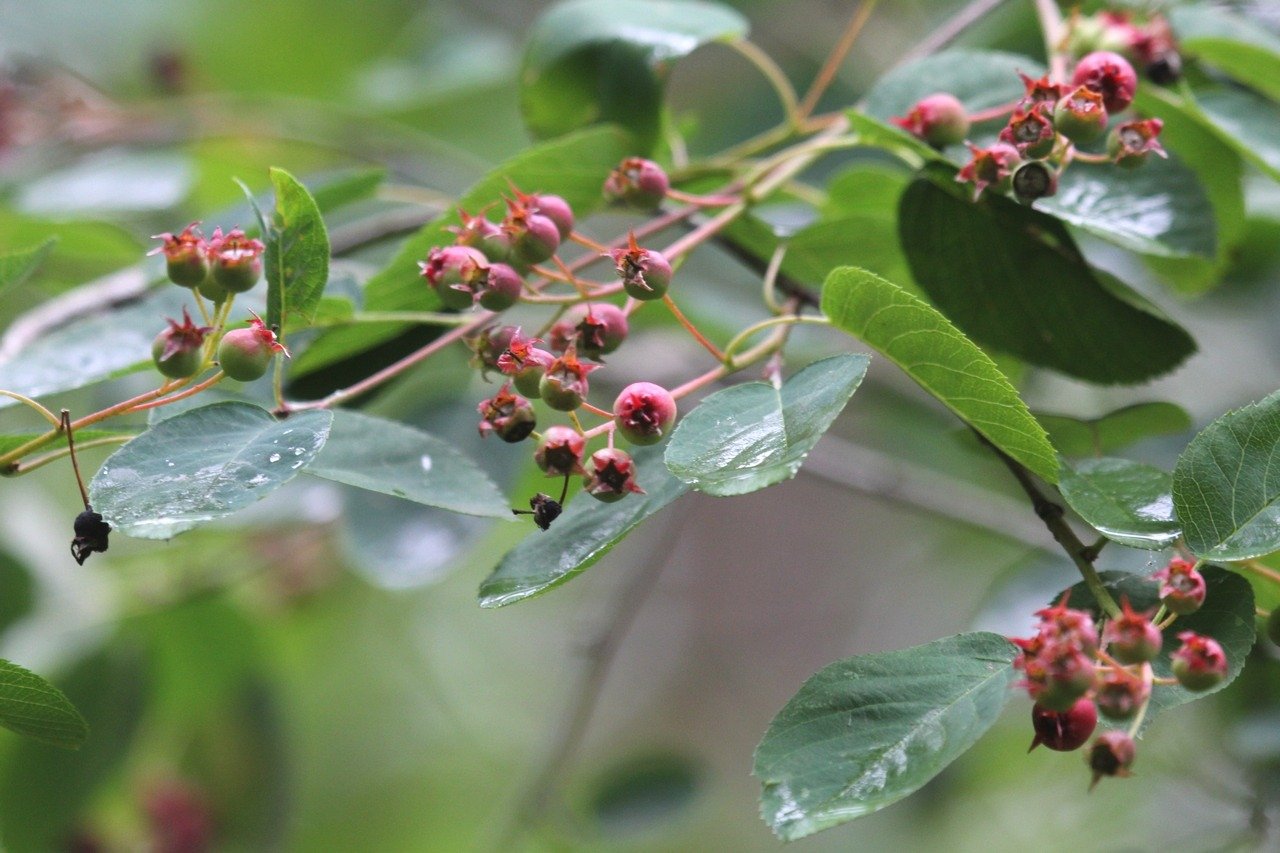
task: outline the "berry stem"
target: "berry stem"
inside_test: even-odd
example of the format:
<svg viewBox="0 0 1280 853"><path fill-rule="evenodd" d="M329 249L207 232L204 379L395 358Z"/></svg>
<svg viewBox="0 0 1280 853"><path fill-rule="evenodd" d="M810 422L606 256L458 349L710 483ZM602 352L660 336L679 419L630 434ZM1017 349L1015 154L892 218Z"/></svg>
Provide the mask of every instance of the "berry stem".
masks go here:
<svg viewBox="0 0 1280 853"><path fill-rule="evenodd" d="M1236 565L1249 571L1269 581L1273 584L1280 586L1280 573L1260 563L1258 560L1247 560L1239 561Z"/></svg>
<svg viewBox="0 0 1280 853"><path fill-rule="evenodd" d="M786 325L807 324L829 326L831 321L824 316L805 316L789 314L764 320L743 329L725 346L723 360L732 364L732 356L750 337L761 331L775 326Z"/></svg>
<svg viewBox="0 0 1280 853"><path fill-rule="evenodd" d="M580 407L597 415L610 420L614 417L613 413L600 408L584 401Z"/></svg>
<svg viewBox="0 0 1280 853"><path fill-rule="evenodd" d="M826 58L823 65L814 79L795 113L796 118L802 120L810 116L822 95L834 80L839 68L849 53L877 5L877 0L863 0L856 10L843 31L838 41Z"/></svg>
<svg viewBox="0 0 1280 853"><path fill-rule="evenodd" d="M1151 699L1151 692L1148 690L1146 699L1138 710L1136 715L1128 730L1128 734L1130 738L1135 738L1145 718ZM1142 676L1144 681L1151 683L1157 680L1153 678L1152 669L1150 663L1144 663Z"/></svg>
<svg viewBox="0 0 1280 853"><path fill-rule="evenodd" d="M69 448L61 448L24 461L12 463L6 468L0 470L0 476L16 476L28 473L44 466L70 454ZM114 444L120 444L131 440L136 436L130 435L109 436L82 442L76 446L78 450Z"/></svg>
<svg viewBox="0 0 1280 853"><path fill-rule="evenodd" d="M8 397L24 404L36 411L56 428L60 428L62 424L61 420L48 409L33 399L12 391L0 390L0 396Z"/></svg>
<svg viewBox="0 0 1280 853"><path fill-rule="evenodd" d="M1063 51L1065 39L1065 29L1062 16L1055 0L1035 0L1036 10L1043 36L1049 68L1049 77L1052 82L1062 82L1066 80L1066 74L1068 57Z"/></svg>
<svg viewBox="0 0 1280 853"><path fill-rule="evenodd" d="M600 243L575 230L570 233L570 239L596 252L603 253L607 251L607 247Z"/></svg>
<svg viewBox="0 0 1280 853"><path fill-rule="evenodd" d="M61 424L67 439L67 452L70 458L74 474L82 499L85 510L90 510L90 500L78 464L74 440L74 430L71 423L69 410L64 408L61 412Z"/></svg>
<svg viewBox="0 0 1280 853"><path fill-rule="evenodd" d="M681 312L669 294L664 294L662 301L678 322L718 361L725 361L725 355L697 329L695 325Z"/></svg>
<svg viewBox="0 0 1280 853"><path fill-rule="evenodd" d="M796 91L784 72L769 55L748 39L742 38L729 42L728 45L755 66L771 85L778 97L784 111L786 127L794 128L804 116L799 111ZM876 0L864 0L864 7L869 2L873 7Z"/></svg>
<svg viewBox="0 0 1280 853"><path fill-rule="evenodd" d="M373 323L386 323L397 322L436 326L455 326L469 323L472 319L465 314L455 313L403 311L375 311L371 312L359 312L347 318L313 324L313 327L340 326Z"/></svg>
<svg viewBox="0 0 1280 853"><path fill-rule="evenodd" d="M735 204L741 201L741 197L737 195L699 195L687 193L674 189L668 189L667 196L673 200L703 207L721 207Z"/></svg>
<svg viewBox="0 0 1280 853"><path fill-rule="evenodd" d="M1008 103L999 105L983 110L976 111L969 113L968 117L971 123L975 124L1000 118L1011 114L1018 106L1020 102L1016 100Z"/></svg>
<svg viewBox="0 0 1280 853"><path fill-rule="evenodd" d="M173 395L134 406L129 412L138 412L158 408L200 393L225 378L225 374L220 369L214 375L198 384Z"/></svg>

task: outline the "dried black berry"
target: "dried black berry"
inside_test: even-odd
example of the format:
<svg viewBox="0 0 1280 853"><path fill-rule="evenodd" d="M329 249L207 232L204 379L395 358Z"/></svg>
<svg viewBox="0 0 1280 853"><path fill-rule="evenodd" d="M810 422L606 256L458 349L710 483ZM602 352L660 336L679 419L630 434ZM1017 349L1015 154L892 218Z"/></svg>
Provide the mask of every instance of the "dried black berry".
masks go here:
<svg viewBox="0 0 1280 853"><path fill-rule="evenodd" d="M90 554L96 552L105 552L108 548L108 538L111 528L100 513L94 512L90 506L76 517L74 524L75 535L71 543L71 553L78 564L83 565Z"/></svg>

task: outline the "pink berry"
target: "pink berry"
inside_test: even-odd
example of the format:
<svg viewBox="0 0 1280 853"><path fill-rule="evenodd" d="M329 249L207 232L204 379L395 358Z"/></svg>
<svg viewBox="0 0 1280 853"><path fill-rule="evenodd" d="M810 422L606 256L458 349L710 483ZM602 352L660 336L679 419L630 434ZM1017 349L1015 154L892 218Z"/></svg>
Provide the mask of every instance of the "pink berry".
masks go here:
<svg viewBox="0 0 1280 853"><path fill-rule="evenodd" d="M971 160L957 173L956 180L960 182L969 182L974 184L974 198L976 201L987 187L991 187L998 191L1003 191L1009 188L1013 171L1020 162L1020 155L1014 147L1005 143L998 142L986 149L970 144Z"/></svg>
<svg viewBox="0 0 1280 853"><path fill-rule="evenodd" d="M1035 735L1030 750L1042 744L1055 751L1071 751L1077 749L1087 742L1097 725L1097 710L1092 700L1082 697L1066 711L1056 711L1037 705L1033 707L1032 719Z"/></svg>
<svg viewBox="0 0 1280 853"><path fill-rule="evenodd" d="M603 192L608 201L619 201L643 210L652 210L657 208L665 198L670 188L669 180L664 170L655 162L642 158L628 158L612 171L604 183Z"/></svg>
<svg viewBox="0 0 1280 853"><path fill-rule="evenodd" d="M593 497L604 502L615 502L630 493L645 493L635 482L635 469L631 456L624 451L613 448L604 448L593 453L584 483L584 490Z"/></svg>
<svg viewBox="0 0 1280 853"><path fill-rule="evenodd" d="M511 266L501 263L494 263L487 266L474 280L474 286L479 304L484 308L491 311L503 311L518 302L522 293L524 283L522 277Z"/></svg>
<svg viewBox="0 0 1280 853"><path fill-rule="evenodd" d="M523 397L510 393L510 385L504 384L495 396L481 402L477 407L481 418L477 428L482 438L492 432L505 442L512 443L520 442L531 434L536 425L536 415L531 403Z"/></svg>
<svg viewBox="0 0 1280 853"><path fill-rule="evenodd" d="M1210 689L1224 680L1228 670L1227 658L1220 644L1215 640L1192 631L1183 631L1177 635L1183 645L1171 655L1171 665L1173 673L1181 685L1188 690L1200 692Z"/></svg>
<svg viewBox="0 0 1280 853"><path fill-rule="evenodd" d="M607 303L590 303L584 305L574 306L561 320L554 324L550 332L550 342L553 349L561 352L571 346L584 356L598 360L600 356L613 352L623 343L629 332L629 324L626 314L617 306Z"/></svg>
<svg viewBox="0 0 1280 853"><path fill-rule="evenodd" d="M473 283L488 264L487 258L480 251L467 246L453 245L433 248L429 253L426 261L419 263L422 275L436 292L445 307L460 310L470 307L474 300Z"/></svg>
<svg viewBox="0 0 1280 853"><path fill-rule="evenodd" d="M582 464L585 447L585 438L570 426L554 425L544 431L535 451L534 458L539 468L549 476L567 476L573 474L586 474Z"/></svg>
<svg viewBox="0 0 1280 853"><path fill-rule="evenodd" d="M1158 593L1162 603L1170 612L1180 615L1187 615L1195 612L1203 605L1207 592L1206 582L1194 564L1181 558L1173 558L1164 568L1152 575L1153 579L1162 581Z"/></svg>
<svg viewBox="0 0 1280 853"><path fill-rule="evenodd" d="M649 445L659 442L668 434L677 414L676 401L665 388L650 382L637 382L626 386L616 399L613 407L614 421L619 432L631 443L637 445Z"/></svg>
<svg viewBox="0 0 1280 853"><path fill-rule="evenodd" d="M147 254L151 255L163 254L165 258L167 275L170 281L184 287L195 288L206 280L209 270L206 252L207 246L198 228L199 222L193 222L177 235L168 232L156 235L152 238L162 240L163 244Z"/></svg>
<svg viewBox="0 0 1280 853"><path fill-rule="evenodd" d="M970 129L970 120L963 104L954 96L948 93L936 93L923 98L914 104L905 117L896 117L889 119L896 125L906 130L935 148L941 148L964 141Z"/></svg>
<svg viewBox="0 0 1280 853"><path fill-rule="evenodd" d="M206 250L213 279L227 292L238 293L250 290L260 278L263 270L262 258L265 248L261 241L247 237L243 230L236 228L223 235L220 229L216 229L209 241Z"/></svg>
<svg viewBox="0 0 1280 853"><path fill-rule="evenodd" d="M1091 747L1088 756L1088 762L1093 775L1091 787L1104 777L1123 777L1129 775L1128 770L1134 762L1136 749L1133 739L1123 731L1108 731L1098 736Z"/></svg>
<svg viewBox="0 0 1280 853"><path fill-rule="evenodd" d="M1137 78L1134 69L1122 55L1108 51L1096 51L1085 56L1077 63L1072 80L1073 85L1086 87L1101 95L1107 113L1119 113L1132 102L1137 87Z"/></svg>
<svg viewBox="0 0 1280 853"><path fill-rule="evenodd" d="M1122 613L1120 617L1110 620L1105 629L1103 639L1112 657L1124 664L1136 664L1153 660L1158 654L1162 646L1162 636L1160 631L1150 620L1150 614L1133 611L1126 596L1122 601Z"/></svg>
<svg viewBox="0 0 1280 853"><path fill-rule="evenodd" d="M571 411L581 406L589 391L588 374L600 366L583 364L577 358L573 346L548 366L540 379L539 388L541 399L551 408L562 411Z"/></svg>
<svg viewBox="0 0 1280 853"><path fill-rule="evenodd" d="M640 247L633 232L629 237L629 247L614 249L609 253L615 264L616 271L621 280L628 295L638 300L645 301L659 299L667 292L672 275L672 266L664 255L657 251Z"/></svg>

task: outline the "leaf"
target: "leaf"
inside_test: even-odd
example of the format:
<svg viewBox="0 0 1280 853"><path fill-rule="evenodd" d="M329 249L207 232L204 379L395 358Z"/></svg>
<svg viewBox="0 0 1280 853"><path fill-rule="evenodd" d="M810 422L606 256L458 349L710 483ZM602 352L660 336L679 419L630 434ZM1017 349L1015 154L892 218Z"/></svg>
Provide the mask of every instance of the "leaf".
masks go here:
<svg viewBox="0 0 1280 853"><path fill-rule="evenodd" d="M667 467L676 477L702 492L718 496L743 495L794 477L807 455L841 411L866 374L869 356L844 354L813 362L786 381L780 389L767 382L748 382L711 394L680 420L669 441L664 456Z"/></svg>
<svg viewBox="0 0 1280 853"><path fill-rule="evenodd" d="M1254 593L1248 582L1239 575L1216 566L1202 566L1201 572L1205 579L1207 590L1205 602L1199 610L1187 616L1179 616L1172 626L1163 631L1163 650L1152 664L1155 677L1172 678L1170 654L1181 646L1176 634L1188 630L1214 638L1221 644L1228 661L1228 677L1208 691L1192 692L1178 685L1154 685L1144 728L1161 712L1221 690L1231 683L1241 671L1254 643L1255 629ZM1158 606L1158 585L1145 577L1106 571L1102 576L1105 585L1117 601L1124 595L1136 611L1152 611ZM1090 610L1100 619L1101 613L1086 585L1082 582L1071 587L1068 603L1073 608Z"/></svg>
<svg viewBox="0 0 1280 853"><path fill-rule="evenodd" d="M0 291L23 283L39 268L57 241L57 237L50 237L32 247L0 254Z"/></svg>
<svg viewBox="0 0 1280 853"><path fill-rule="evenodd" d="M1121 247L1145 254L1170 257L1198 256L1211 259L1217 248L1217 227L1209 199L1195 172L1174 155L1167 159L1152 157L1139 168L1129 169L1106 166L1077 165L1064 171L1056 195L1037 201L1035 207Z"/></svg>
<svg viewBox="0 0 1280 853"><path fill-rule="evenodd" d="M160 422L109 457L90 483L91 504L115 530L138 538L165 539L243 509L289 481L316 456L327 439L333 415L325 410L303 411L279 421L264 409L245 403L223 402L194 409Z"/></svg>
<svg viewBox="0 0 1280 853"><path fill-rule="evenodd" d="M809 679L773 720L755 754L754 773L763 783L762 816L782 840L796 840L878 810L914 793L970 747L993 725L1011 693L1017 648L998 635L984 632L958 635L904 650L856 656L831 664Z"/></svg>
<svg viewBox="0 0 1280 853"><path fill-rule="evenodd" d="M634 494L614 503L602 503L580 492L547 531L534 531L504 557L479 590L480 607L487 608L506 606L540 594L573 578L598 561L638 525L684 493L688 487L669 473L660 456L660 448L647 448L634 454L638 482L647 494Z"/></svg>
<svg viewBox="0 0 1280 853"><path fill-rule="evenodd" d="M274 328L284 328L288 323L309 322L314 315L328 279L330 244L324 221L313 197L297 179L282 169L272 168L269 173L276 195L275 207L270 229L265 238L266 248L264 262L268 284L267 297L267 324Z"/></svg>
<svg viewBox="0 0 1280 853"><path fill-rule="evenodd" d="M1280 40L1256 23L1217 8L1197 5L1170 8L1170 22L1178 36L1179 49L1185 54L1206 61L1276 100L1280 100Z"/></svg>
<svg viewBox="0 0 1280 853"><path fill-rule="evenodd" d="M20 734L63 748L78 748L89 735L87 723L62 692L47 681L22 667L8 661L0 660L0 725Z"/></svg>
<svg viewBox="0 0 1280 853"><path fill-rule="evenodd" d="M1243 560L1280 550L1280 391L1260 401L1223 415L1197 435L1179 458L1173 474L1173 495L1175 511L1184 528L1186 544L1195 555L1211 560Z"/></svg>
<svg viewBox="0 0 1280 853"><path fill-rule="evenodd" d="M1113 541L1130 547L1149 550L1160 550L1170 547L1182 533L1173 511L1171 474L1148 465L1117 458L1103 458L1062 465L1059 489L1070 507L1100 533Z"/></svg>
<svg viewBox="0 0 1280 853"><path fill-rule="evenodd" d="M852 131L857 133L861 144L889 151L908 161L918 161L918 165L938 161L951 163L947 156L906 131L879 119L854 110L848 110L846 114Z"/></svg>
<svg viewBox="0 0 1280 853"><path fill-rule="evenodd" d="M832 271L822 291L822 309L834 324L885 355L925 389L1004 452L1049 482L1058 481L1058 459L1044 432L1012 386L987 355L931 306L876 275L851 266Z"/></svg>
<svg viewBox="0 0 1280 853"><path fill-rule="evenodd" d="M1170 371L1196 350L1192 338L1123 284L1088 265L1063 225L1055 218L993 195L975 204L925 178L914 181L902 196L899 221L900 237L915 280L944 314L977 343L1013 354L1026 361L1101 384L1142 382Z"/></svg>
<svg viewBox="0 0 1280 853"><path fill-rule="evenodd" d="M308 474L427 505L467 514L510 519L511 513L505 497L488 476L471 460L445 441L405 424L348 411L335 411L328 439L320 453L305 469Z"/></svg>
<svg viewBox="0 0 1280 853"><path fill-rule="evenodd" d="M1275 180L1280 181L1280 136L1275 129L1280 126L1280 106L1246 89L1231 87L1222 87L1198 93L1195 107L1214 130L1246 159L1265 172Z"/></svg>
<svg viewBox="0 0 1280 853"><path fill-rule="evenodd" d="M1191 418L1185 410L1176 404L1165 402L1146 402L1123 407L1093 419L1081 419L1063 415L1035 412L1036 418L1045 428L1054 447L1065 456L1089 456L1106 454L1125 447L1137 441L1154 436L1179 434L1192 428Z"/></svg>
<svg viewBox="0 0 1280 853"><path fill-rule="evenodd" d="M613 123L630 131L637 138L639 154L651 150L659 135L664 84L676 61L707 42L741 39L748 32L748 20L727 6L694 0L567 0L552 7L535 22L528 39L520 76L520 103L526 125L536 139L553 137L591 125Z"/></svg>

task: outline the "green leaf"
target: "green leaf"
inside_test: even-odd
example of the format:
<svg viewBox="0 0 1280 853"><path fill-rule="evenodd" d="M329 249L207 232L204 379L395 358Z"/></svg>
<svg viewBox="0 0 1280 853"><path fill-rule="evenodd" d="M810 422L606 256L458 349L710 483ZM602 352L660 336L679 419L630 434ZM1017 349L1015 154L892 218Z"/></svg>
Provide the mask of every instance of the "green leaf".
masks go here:
<svg viewBox="0 0 1280 853"><path fill-rule="evenodd" d="M479 590L480 607L487 608L506 606L540 594L573 578L594 564L643 521L683 494L688 487L669 473L660 456L660 448L647 448L634 454L638 482L646 494L634 494L614 503L602 503L583 493L577 495L547 531L534 531L504 557Z"/></svg>
<svg viewBox="0 0 1280 853"><path fill-rule="evenodd" d="M754 774L763 782L762 816L782 840L795 840L874 812L914 793L970 747L989 729L1003 709L1016 676L1012 663L1018 650L1003 637L985 632L953 636L904 650L857 656L831 664L809 679L774 719L755 753Z"/></svg>
<svg viewBox="0 0 1280 853"><path fill-rule="evenodd" d="M197 408L160 422L109 457L90 483L91 503L117 531L139 538L166 539L249 506L292 479L313 460L326 441L334 415L326 410L303 411L279 421L264 409L240 402L224 402Z"/></svg>
<svg viewBox="0 0 1280 853"><path fill-rule="evenodd" d="M1206 61L1274 99L1280 100L1280 40L1256 23L1214 7L1195 5L1170 8L1170 22L1178 37L1178 47L1185 55Z"/></svg>
<svg viewBox="0 0 1280 853"><path fill-rule="evenodd" d="M1280 391L1261 401L1227 413L1213 422L1193 439L1178 460L1172 480L1175 511L1184 528L1186 544L1199 557L1217 560L1243 560L1280 550Z"/></svg>
<svg viewBox="0 0 1280 853"><path fill-rule="evenodd" d="M1172 475L1151 466L1119 458L1103 458L1062 465L1059 489L1070 507L1100 533L1113 541L1130 547L1149 550L1160 550L1171 547L1181 533L1180 525L1173 514Z"/></svg>
<svg viewBox="0 0 1280 853"><path fill-rule="evenodd" d="M78 748L88 736L88 725L62 692L47 681L22 667L8 661L0 660L0 725L20 734L63 748Z"/></svg>
<svg viewBox="0 0 1280 853"><path fill-rule="evenodd" d="M695 0L567 0L552 7L536 21L530 33L521 69L521 106L526 125L536 138L554 137L589 125L611 123L626 128L637 138L639 154L650 151L659 136L664 85L675 62L707 42L739 40L748 32L748 20L727 6Z"/></svg>
<svg viewBox="0 0 1280 853"><path fill-rule="evenodd" d="M264 260L268 285L267 296L267 324L274 328L283 328L290 323L307 323L314 315L328 280L330 245L323 219L314 198L298 180L282 169L272 168L269 173L276 195L276 200L271 227L265 238L266 248Z"/></svg>
<svg viewBox="0 0 1280 853"><path fill-rule="evenodd" d="M1163 649L1151 665L1157 678L1173 678L1170 654L1181 646L1177 633L1191 631L1214 638L1221 644L1228 661L1228 677L1208 691L1192 692L1178 685L1154 685L1144 727L1149 726L1159 713L1218 691L1228 686L1241 671L1254 643L1256 629L1253 591L1248 582L1239 575L1216 566L1203 566L1201 570L1206 582L1207 591L1205 602L1199 610L1187 616L1179 616L1172 626L1163 631ZM1105 585L1117 601L1124 595L1136 611L1153 611L1158 605L1158 585L1146 577L1112 572L1101 574ZM1073 608L1091 610L1098 620L1102 615L1087 587L1082 581L1071 588L1068 603Z"/></svg>
<svg viewBox="0 0 1280 853"><path fill-rule="evenodd" d="M921 165L931 162L951 162L947 156L900 128L879 119L854 110L846 111L851 130L857 133L861 144L886 150L915 165Z"/></svg>
<svg viewBox="0 0 1280 853"><path fill-rule="evenodd" d="M51 237L32 247L0 254L0 291L23 283L39 268L57 241L57 237Z"/></svg>
<svg viewBox="0 0 1280 853"><path fill-rule="evenodd" d="M1000 449L1049 482L1058 481L1058 459L1045 434L1015 390L989 357L932 307L893 284L865 270L849 267L833 270L822 291L822 309L832 323L885 355L925 389Z"/></svg>
<svg viewBox="0 0 1280 853"><path fill-rule="evenodd" d="M511 519L510 509L502 492L476 464L445 441L405 424L348 411L338 411L333 414L332 428L323 449L305 469L311 475L461 513Z"/></svg>
<svg viewBox="0 0 1280 853"><path fill-rule="evenodd" d="M951 50L934 54L896 67L878 80L866 96L865 113L885 123L891 118L904 116L919 99L941 91L951 93L964 104L968 112L984 110L1015 101L1026 92L1018 72L1035 78L1045 73L1042 64L1025 56L995 51Z"/></svg>
<svg viewBox="0 0 1280 853"><path fill-rule="evenodd" d="M974 204L924 177L912 183L901 198L899 234L915 279L939 309L977 343L1013 354L1023 360L1090 381L1105 384L1142 382L1170 371L1196 350L1189 333L1160 315L1155 308L1114 278L1089 267L1064 226L1057 219L1000 197L987 197Z"/></svg>
<svg viewBox="0 0 1280 853"><path fill-rule="evenodd" d="M748 382L714 393L681 419L668 443L664 459L669 470L682 481L707 494L725 496L745 494L794 477L809 452L843 408L866 374L869 356L842 354L812 363L791 377L779 388L767 382Z"/></svg>
<svg viewBox="0 0 1280 853"><path fill-rule="evenodd" d="M350 169L323 176L319 179L308 181L310 192L318 210L323 214L360 200L371 197L386 178L386 168L380 167Z"/></svg>
<svg viewBox="0 0 1280 853"><path fill-rule="evenodd" d="M1197 93L1195 106L1213 129L1245 158L1276 180L1280 182L1280 134L1275 133L1280 124L1280 106L1247 89L1230 87L1222 87Z"/></svg>
<svg viewBox="0 0 1280 853"><path fill-rule="evenodd" d="M1192 423L1189 414L1178 405L1166 402L1146 402L1123 407L1093 419L1081 419L1063 415L1035 412L1036 418L1045 428L1053 445L1063 455L1071 457L1102 455L1125 447L1137 441L1154 436L1175 435L1190 430Z"/></svg>

